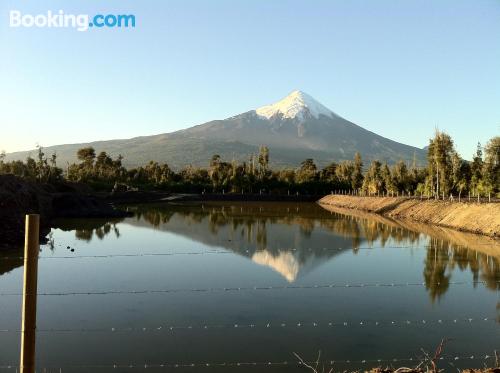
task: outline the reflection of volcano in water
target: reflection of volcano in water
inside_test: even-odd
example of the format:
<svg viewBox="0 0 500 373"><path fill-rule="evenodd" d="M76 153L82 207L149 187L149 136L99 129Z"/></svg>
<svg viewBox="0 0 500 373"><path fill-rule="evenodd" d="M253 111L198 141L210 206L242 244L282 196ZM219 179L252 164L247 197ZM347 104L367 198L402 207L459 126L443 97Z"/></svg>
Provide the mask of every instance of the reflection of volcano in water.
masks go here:
<svg viewBox="0 0 500 373"><path fill-rule="evenodd" d="M328 211L313 203L246 203L227 203L135 205L128 208L135 213L134 217L123 220L89 219L65 219L55 224L60 230L73 231L77 239L89 242L109 238L120 239L119 225L125 224L174 233L192 240L194 250L197 242L207 246L226 249L250 259L255 263L272 268L291 283L347 249L357 254L357 247L411 246L427 248L422 279L433 301L447 292L451 278L450 273L456 269L471 272L473 281L483 281L488 289L498 291L500 287L500 242L496 239L405 221L396 221L379 216L350 210L346 211L327 206ZM3 257L0 261L0 276L22 265L22 250L2 251ZM49 244L53 241L49 236Z"/></svg>
<svg viewBox="0 0 500 373"><path fill-rule="evenodd" d="M297 278L299 274L305 274L319 265L329 258L317 257L313 254L307 258L305 262L301 262L294 252L290 251L282 251L275 255L266 250L256 252L252 255L252 259L256 264L267 266L271 268L283 276L288 282L294 282Z"/></svg>
<svg viewBox="0 0 500 373"><path fill-rule="evenodd" d="M300 265L294 255L290 252L280 252L276 257L267 251L260 251L253 254L252 259L254 262L261 265L265 265L273 269L284 277L285 277L287 281L292 282L296 279L300 269Z"/></svg>
<svg viewBox="0 0 500 373"><path fill-rule="evenodd" d="M307 273L341 252L330 248L351 249L353 239L332 234L332 229L327 226L332 220L332 215L315 204L270 204L245 203L228 205L220 204L204 204L201 210L199 205L159 206L144 206L135 207L136 217L124 221L135 226L154 227L159 230L178 234L208 246L227 249L249 258L257 264L267 266L279 273L290 282Z"/></svg>
<svg viewBox="0 0 500 373"><path fill-rule="evenodd" d="M279 273L290 282L294 281L345 250L354 250L359 247L395 245L422 247L427 245L427 255L423 277L432 298L437 299L448 290L447 272L457 266L462 270L470 269L474 280L484 280L488 288L497 289L499 285L500 267L497 250L492 250L497 254L492 256L483 248L499 246L484 237L439 229L428 226L418 227L373 215L350 212L328 211L315 204L300 203L296 204L278 203L248 203L208 203L192 205L147 205L130 207L136 213L134 218L126 219L125 223L157 229L178 234L208 246L223 248L250 258L257 264L267 266ZM470 245L476 250L469 250Z"/></svg>

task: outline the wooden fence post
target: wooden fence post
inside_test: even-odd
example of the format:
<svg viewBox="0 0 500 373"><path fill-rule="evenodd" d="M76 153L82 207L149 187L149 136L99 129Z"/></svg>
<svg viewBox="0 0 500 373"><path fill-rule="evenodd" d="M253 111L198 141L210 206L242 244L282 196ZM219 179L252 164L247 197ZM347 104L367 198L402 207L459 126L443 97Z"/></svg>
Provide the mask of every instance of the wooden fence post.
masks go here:
<svg viewBox="0 0 500 373"><path fill-rule="evenodd" d="M35 355L36 333L36 317L37 295L37 278L38 266L39 244L39 215L34 214L30 215L26 215L25 230L24 272L23 296L22 315L21 340L20 373L35 373Z"/></svg>

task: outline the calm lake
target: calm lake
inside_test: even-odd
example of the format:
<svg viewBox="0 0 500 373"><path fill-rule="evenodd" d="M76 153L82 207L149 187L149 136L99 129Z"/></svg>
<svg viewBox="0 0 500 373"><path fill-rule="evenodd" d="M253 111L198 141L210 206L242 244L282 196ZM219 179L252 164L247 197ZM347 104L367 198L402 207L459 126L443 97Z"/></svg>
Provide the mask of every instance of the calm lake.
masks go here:
<svg viewBox="0 0 500 373"><path fill-rule="evenodd" d="M313 203L205 203L176 205L137 205L127 207L135 216L119 220L63 220L51 231L49 244L42 245L39 263L39 280L37 354L38 372L137 371L233 372L299 372L308 370L298 365L294 352L307 361L315 360L320 350L322 362L335 371L362 369L369 366L415 366L425 356L422 349L432 354L443 338L449 338L438 366L452 372L457 367L480 367L494 364L494 349L500 349L500 244L490 239L441 229L392 221L359 213L355 216L325 209ZM0 253L0 369L14 372L19 358L22 279L22 250Z"/></svg>

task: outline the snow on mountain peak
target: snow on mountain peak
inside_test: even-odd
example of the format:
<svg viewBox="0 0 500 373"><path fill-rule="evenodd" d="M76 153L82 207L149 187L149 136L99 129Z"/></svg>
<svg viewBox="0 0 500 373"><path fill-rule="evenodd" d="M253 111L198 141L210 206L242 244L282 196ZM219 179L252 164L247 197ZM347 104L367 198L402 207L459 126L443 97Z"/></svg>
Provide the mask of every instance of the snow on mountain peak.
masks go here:
<svg viewBox="0 0 500 373"><path fill-rule="evenodd" d="M331 117L334 113L309 95L296 89L283 99L273 104L267 105L256 109L256 113L260 116L268 119L279 113L285 118L291 119L294 118L304 119L304 114L307 113L318 119L320 114Z"/></svg>

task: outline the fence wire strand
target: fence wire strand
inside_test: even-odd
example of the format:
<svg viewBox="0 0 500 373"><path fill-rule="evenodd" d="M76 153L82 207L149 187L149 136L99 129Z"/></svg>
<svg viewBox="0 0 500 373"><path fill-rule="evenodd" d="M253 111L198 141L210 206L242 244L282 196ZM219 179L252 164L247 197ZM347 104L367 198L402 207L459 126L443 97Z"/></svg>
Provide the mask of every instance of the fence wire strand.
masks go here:
<svg viewBox="0 0 500 373"><path fill-rule="evenodd" d="M218 368L227 367L250 367L279 366L301 366L305 364L309 365L318 363L318 361L251 361L229 362L180 362L150 363L136 363L126 364L122 363L100 364L78 364L62 366L49 366L38 368L38 370L49 369L56 369L62 371L62 369L137 369L160 368L207 368L214 367ZM381 364L416 363L429 362L429 358L425 356L416 356L414 357L391 358L393 359L384 358L332 360L319 361L319 365L329 366L342 365L358 365ZM446 361L450 362L465 361L472 361L485 362L496 357L495 356L483 353L468 355L445 355L437 357L435 361ZM1 365L0 369L19 369L19 365L11 364L13 365Z"/></svg>
<svg viewBox="0 0 500 373"><path fill-rule="evenodd" d="M322 284L300 285L283 285L261 286L230 287L194 288L160 289L117 290L87 291L49 292L38 292L37 296L60 296L103 295L136 294L157 294L180 293L190 292L197 293L210 293L215 292L224 293L244 291L281 290L327 289L339 289L372 288L374 287L383 288L420 287L427 287L426 282L417 282L413 283L407 282L374 282L372 283L338 283ZM489 282L485 281L451 281L446 284L455 286L466 285L474 285L500 284L500 281ZM2 292L0 296L22 296L24 293L16 292ZM440 281L433 285L440 285Z"/></svg>
<svg viewBox="0 0 500 373"><path fill-rule="evenodd" d="M336 327L345 328L374 327L409 327L413 326L422 327L427 326L432 327L439 325L474 324L500 321L495 317L463 317L459 318L444 319L396 320L356 320L334 321L277 321L246 323L215 324L203 323L196 325L173 325L167 324L156 326L132 327L112 327L90 328L37 328L37 333L91 333L96 332L103 333L136 332L151 332L185 330L229 329L238 329L242 330L249 329L320 328L329 328ZM21 333L21 329L0 329L0 333Z"/></svg>
<svg viewBox="0 0 500 373"><path fill-rule="evenodd" d="M143 253L117 254L75 255L40 256L39 256L38 260L55 259L96 259L117 258L140 257L147 257L166 256L164 257L183 255L206 255L229 254L247 253L248 254L261 251L262 250L248 249L239 251L215 250L183 252L182 251L174 252L159 253L155 252ZM302 249L292 248L283 248L279 251L297 252L295 251L313 252L322 251L326 252L331 251L346 251L371 250L394 249L425 249L429 247L428 245L419 245L421 246L409 245L407 246L404 245L400 246L377 246L373 247L369 246L353 247L347 247L329 248L325 247L321 248L306 248ZM0 260L23 260L25 256L2 256ZM482 244L478 243L477 245L491 245L489 244ZM458 246L460 247L467 248L466 246Z"/></svg>

